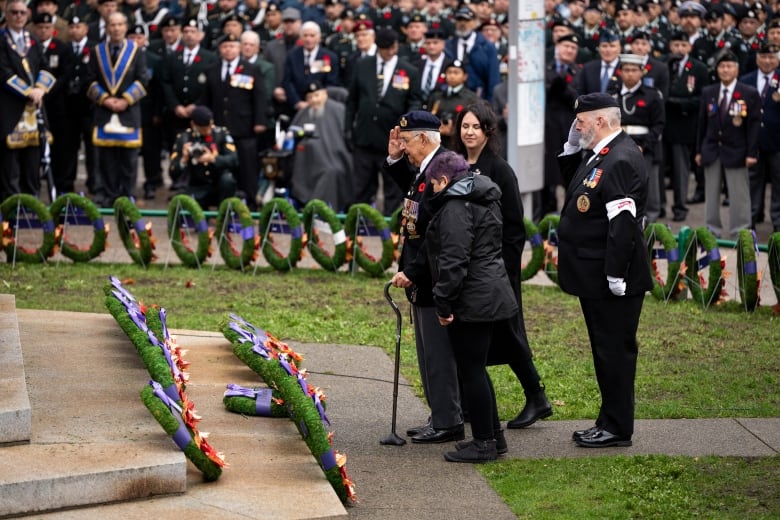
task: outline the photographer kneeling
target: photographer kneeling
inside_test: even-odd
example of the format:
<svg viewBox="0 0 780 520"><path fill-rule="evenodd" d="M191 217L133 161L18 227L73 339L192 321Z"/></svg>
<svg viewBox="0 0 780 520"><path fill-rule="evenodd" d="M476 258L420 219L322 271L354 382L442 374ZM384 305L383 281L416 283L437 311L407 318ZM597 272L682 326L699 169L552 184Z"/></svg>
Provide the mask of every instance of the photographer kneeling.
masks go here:
<svg viewBox="0 0 780 520"><path fill-rule="evenodd" d="M196 106L191 115L191 127L178 135L171 158L171 177L187 180L187 186L183 192L191 196L205 209L211 206L218 206L223 199L233 196L236 192L236 181L232 172L238 169L238 157L233 140L226 128L214 126L212 111L204 106Z"/></svg>

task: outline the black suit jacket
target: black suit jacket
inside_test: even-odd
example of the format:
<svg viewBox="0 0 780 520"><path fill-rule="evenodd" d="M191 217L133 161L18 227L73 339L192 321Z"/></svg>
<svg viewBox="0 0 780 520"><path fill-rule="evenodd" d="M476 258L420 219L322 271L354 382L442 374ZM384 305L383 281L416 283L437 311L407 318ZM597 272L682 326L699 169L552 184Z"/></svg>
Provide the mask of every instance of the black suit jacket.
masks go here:
<svg viewBox="0 0 780 520"><path fill-rule="evenodd" d="M753 87L737 82L731 97L729 111L736 111L738 102L745 103L746 117L739 117L739 124L735 124L736 118L730 114L726 114L722 121L718 105L722 86L718 83L705 87L702 92L699 111L699 122L697 146L697 153L701 154L701 164L706 166L719 159L724 167L733 168L744 167L746 157L758 158L759 135L761 123L761 100L757 90Z"/></svg>
<svg viewBox="0 0 780 520"><path fill-rule="evenodd" d="M264 83L259 67L241 59L233 76L229 82L222 82L222 61L217 61L207 72L206 86L199 103L210 107L214 115L214 120L217 125L226 127L231 135L237 139L255 136L254 126L259 125L268 126L267 107Z"/></svg>
<svg viewBox="0 0 780 520"><path fill-rule="evenodd" d="M304 47L296 47L290 50L287 54L284 66L284 75L282 81L282 85L286 93L288 105L292 108L299 102L305 99L306 91L309 84L317 80L324 86L341 86L339 76L339 57L334 53L320 44L314 60L321 63L321 68L318 72L311 71L307 72L304 66Z"/></svg>
<svg viewBox="0 0 780 520"><path fill-rule="evenodd" d="M419 109L422 103L419 73L413 65L399 58L384 96L378 100L377 59L376 55L360 59L355 68L355 74L350 85L345 120L345 129L352 132L355 145L379 151L386 150L389 132L396 124L399 117L406 112Z"/></svg>
<svg viewBox="0 0 780 520"><path fill-rule="evenodd" d="M220 61L216 54L199 46L198 53L189 66L185 65L183 61L183 50L167 55L162 67L161 78L165 109L171 113L177 105L187 106L198 101L206 87L207 71Z"/></svg>
<svg viewBox="0 0 780 520"><path fill-rule="evenodd" d="M770 76L770 85L766 96L763 100L762 126L759 134L759 146L760 152L774 153L780 151L780 100L775 100L772 95L780 96L780 69L776 69ZM740 78L740 82L757 88L758 84L758 76L760 71L756 70Z"/></svg>
<svg viewBox="0 0 780 520"><path fill-rule="evenodd" d="M679 61L670 62L670 84L669 95L666 99L666 125L664 131L664 137L669 143L694 145L696 141L698 114L701 93L709 78L708 70L705 64L689 55L688 59L683 66L682 72L678 74L677 65Z"/></svg>
<svg viewBox="0 0 780 520"><path fill-rule="evenodd" d="M19 121L29 98L21 91L35 86L42 66L42 49L38 43L33 43L27 51L26 59L29 66L30 74L26 72L21 58L3 31L0 35L0 86L0 133L0 137L4 140L6 135L11 132ZM32 37L30 42L36 42ZM13 83L15 88L10 87Z"/></svg>
<svg viewBox="0 0 780 520"><path fill-rule="evenodd" d="M568 184L558 229L559 245L558 270L560 287L566 292L585 299L617 298L609 290L607 276L625 278L627 295L638 295L652 289L651 272L641 222L644 216L648 187L648 175L643 157L637 146L627 134L621 132L588 164L576 153L559 158L562 173ZM621 211L611 219L608 218L607 203L629 198L635 206L635 217L629 211Z"/></svg>
<svg viewBox="0 0 780 520"><path fill-rule="evenodd" d="M46 113L49 120L64 120L66 97L70 80L70 76L75 58L71 45L54 37L43 51L42 62L42 68L48 71L58 80L44 98ZM57 121L63 123L65 121Z"/></svg>
<svg viewBox="0 0 780 520"><path fill-rule="evenodd" d="M601 69L602 61L599 59L594 59L584 65L580 74L578 74L575 87L579 95L583 95L596 92L600 92L601 78ZM606 92L612 94L616 94L622 84L618 73L620 65L618 63L613 71L608 84Z"/></svg>

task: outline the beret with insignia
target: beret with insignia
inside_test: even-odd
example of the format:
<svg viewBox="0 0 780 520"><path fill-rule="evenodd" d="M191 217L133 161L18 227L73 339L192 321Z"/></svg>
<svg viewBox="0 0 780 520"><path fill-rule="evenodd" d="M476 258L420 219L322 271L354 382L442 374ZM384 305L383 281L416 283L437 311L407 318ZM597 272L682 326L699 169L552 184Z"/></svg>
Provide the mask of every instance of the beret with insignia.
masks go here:
<svg viewBox="0 0 780 520"><path fill-rule="evenodd" d="M605 93L593 93L579 96L575 102L574 106L575 114L607 108L618 108L619 106L616 100L612 95Z"/></svg>
<svg viewBox="0 0 780 520"><path fill-rule="evenodd" d="M438 131L441 125L440 120L434 115L429 112L421 110L417 110L403 114L399 119L398 125L402 131L412 131L431 130Z"/></svg>

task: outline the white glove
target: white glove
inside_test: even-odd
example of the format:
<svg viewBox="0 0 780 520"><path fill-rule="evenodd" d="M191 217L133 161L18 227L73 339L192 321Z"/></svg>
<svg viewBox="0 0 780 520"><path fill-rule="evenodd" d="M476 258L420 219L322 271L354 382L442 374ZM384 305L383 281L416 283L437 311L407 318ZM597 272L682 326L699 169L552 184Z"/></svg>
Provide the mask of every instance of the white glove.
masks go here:
<svg viewBox="0 0 780 520"><path fill-rule="evenodd" d="M624 296L626 289L626 283L624 279L610 276L607 276L607 279L610 291L617 296Z"/></svg>
<svg viewBox="0 0 780 520"><path fill-rule="evenodd" d="M579 147L579 143L581 134L576 128L576 123L577 123L576 119L572 123L568 135L567 144L574 147Z"/></svg>

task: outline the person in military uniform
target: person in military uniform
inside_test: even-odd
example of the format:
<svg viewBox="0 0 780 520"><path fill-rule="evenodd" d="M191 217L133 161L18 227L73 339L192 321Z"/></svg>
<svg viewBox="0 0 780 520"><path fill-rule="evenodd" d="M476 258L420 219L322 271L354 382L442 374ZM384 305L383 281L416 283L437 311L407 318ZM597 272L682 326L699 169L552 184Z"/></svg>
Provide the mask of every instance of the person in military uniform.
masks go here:
<svg viewBox="0 0 780 520"><path fill-rule="evenodd" d="M169 8L161 6L161 0L142 0L141 5L133 11L134 23L143 25L147 35L147 40L157 40L162 38L161 28L163 27L163 22L169 13Z"/></svg>
<svg viewBox="0 0 780 520"><path fill-rule="evenodd" d="M370 10L369 17L373 23L376 29L384 27L393 29L400 34L403 23L403 14L399 8L393 5L392 0L375 0L374 4L374 8Z"/></svg>
<svg viewBox="0 0 780 520"><path fill-rule="evenodd" d="M755 166L758 160L761 119L761 98L756 88L737 81L739 69L737 56L730 51L720 55L716 66L720 82L705 87L702 92L699 112L696 163L704 167L705 185L705 224L719 238L723 231L720 214L720 196L722 180L721 171L725 177L729 198L729 225L732 236L736 237L739 230L751 228L751 205L748 169Z"/></svg>
<svg viewBox="0 0 780 520"><path fill-rule="evenodd" d="M575 63L580 40L576 34L572 33L559 38L556 46L555 59L546 66L545 79L546 100L545 113L545 154L544 173L545 183L533 208L538 208L538 214L534 215L534 220L538 222L544 215L558 212L557 187L563 185L563 180L558 166L557 157L560 151L560 144L567 136L574 114L573 106L577 96L575 85L577 76L583 67Z"/></svg>
<svg viewBox="0 0 780 520"><path fill-rule="evenodd" d="M224 21L233 14L238 15L243 22L245 22L244 18L238 14L237 9L239 2L238 0L217 0L217 8L210 13L207 18L207 26L204 28L205 34L203 45L211 49L216 49L216 42L224 32L223 25ZM237 36L243 31L243 26L242 29Z"/></svg>
<svg viewBox="0 0 780 520"><path fill-rule="evenodd" d="M182 50L182 30L181 21L176 17L169 13L162 18L157 28L161 36L150 40L147 49L148 52L156 54L163 58Z"/></svg>
<svg viewBox="0 0 780 520"><path fill-rule="evenodd" d="M664 2L661 0L648 0L645 5L647 12L647 17L648 21L646 25L643 29L647 30L654 37L667 41L672 31L670 22L664 12Z"/></svg>
<svg viewBox="0 0 780 520"><path fill-rule="evenodd" d="M32 3L34 8L33 20L37 14L47 14L51 15L53 28L52 37L64 43L70 43L70 38L68 30L68 20L58 16L59 5L56 0L38 0Z"/></svg>
<svg viewBox="0 0 780 520"><path fill-rule="evenodd" d="M598 56L598 51L602 29L606 28L606 24L603 13L598 3L592 1L587 5L583 14L582 40L584 48L588 50L591 56Z"/></svg>
<svg viewBox="0 0 780 520"><path fill-rule="evenodd" d="M261 26L253 26L253 30L257 32L260 38L263 43L282 38L283 34L282 13L279 7L279 4L275 2L269 2L265 9L265 15Z"/></svg>
<svg viewBox="0 0 780 520"><path fill-rule="evenodd" d="M358 21L354 27L353 31L355 44L355 49L351 54L347 56L345 68L341 75L343 85L348 86L352 81L354 75L354 71L358 61L366 57L374 56L377 50L376 41L376 35L371 20L366 18Z"/></svg>
<svg viewBox="0 0 780 520"><path fill-rule="evenodd" d="M138 153L142 143L140 100L147 95L148 71L144 52L133 42L125 39L128 29L127 17L122 13L116 12L109 15L107 28L108 39L94 48L95 57L89 63L89 74L90 82L86 96L95 103L94 114L93 142L97 151L97 175L94 200L100 207L110 207L119 196L133 196L136 186Z"/></svg>
<svg viewBox="0 0 780 520"><path fill-rule="evenodd" d="M41 155L39 130L36 121L37 112L42 108L44 96L55 84L55 77L45 69L40 45L36 44L28 31L24 29L29 14L24 0L7 0L4 11L8 24L0 36L0 81L5 88L0 89L0 135L2 139L0 146L0 200L5 200L8 196L19 193L38 195L40 191L40 181L39 168Z"/></svg>
<svg viewBox="0 0 780 520"><path fill-rule="evenodd" d="M429 202L434 192L425 179L425 170L432 159L447 150L440 145L439 129L441 124L438 118L425 111L411 111L402 115L389 134L387 156L382 167L388 178L406 193L402 206L399 269L391 281L394 286L404 288L413 316L418 365L424 394L431 411L429 421L422 425L408 429L406 433L416 443L437 443L463 439L465 435L460 401L456 362L446 330L439 325L432 293L432 281L427 263L424 242L428 225L433 215Z"/></svg>
<svg viewBox="0 0 780 520"><path fill-rule="evenodd" d="M738 19L738 33L747 50L745 55L740 63L740 71L743 73L748 73L756 70L756 57L761 41L758 31L761 24L759 17L759 13L752 4L751 6L736 6Z"/></svg>
<svg viewBox="0 0 780 520"><path fill-rule="evenodd" d="M616 13L615 14L615 31L621 43L621 52L627 53L630 52L630 39L636 28L634 25L635 13L635 6L629 1L623 0L615 4Z"/></svg>
<svg viewBox="0 0 780 520"><path fill-rule="evenodd" d="M663 132L665 121L665 109L663 99L656 88L645 85L642 80L644 69L641 56L633 54L621 54L620 59L620 66L622 85L618 93L617 100L621 110L621 119L624 132L630 136L639 147L645 160L648 177L648 184L646 204L646 216L650 222L655 222L661 214L661 206L659 172L659 145Z"/></svg>
<svg viewBox="0 0 780 520"><path fill-rule="evenodd" d="M333 52L321 45L321 30L319 25L312 21L303 23L301 33L301 45L294 48L289 51L286 58L282 82L289 109L292 113L296 113L306 106L305 98L308 85L312 82L321 82L325 87L332 86L341 86L338 71L338 58Z"/></svg>
<svg viewBox="0 0 780 520"><path fill-rule="evenodd" d="M56 82L49 92L44 96L44 106L48 125L53 141L50 149L51 169L56 189L59 194L69 187L63 181L67 168L67 151L64 147L66 141L64 136L69 130L65 107L67 90L69 82L68 75L72 67L72 63L75 58L71 47L58 38L53 37L54 30L53 17L47 13L39 13L33 16L33 34L40 44L43 51L42 67L50 72L55 77Z"/></svg>
<svg viewBox="0 0 780 520"><path fill-rule="evenodd" d="M676 31L670 35L670 47L672 51L668 63L671 81L669 95L666 99L666 124L664 128L664 140L667 146L673 193L672 221L685 221L688 210L686 205L691 167L691 154L696 141L698 111L702 89L708 82L708 73L706 65L691 55L692 47L686 35L681 31Z"/></svg>
<svg viewBox="0 0 780 520"><path fill-rule="evenodd" d="M399 114L419 109L422 103L418 71L413 65L397 57L398 37L394 30L384 28L377 31L377 55L359 60L349 88L345 121L346 140L354 144L354 188L355 202L370 203L375 199L378 187L378 174L386 156L386 150L378 144L384 142ZM403 196L395 184L388 180L384 184L384 214L389 215L399 207Z"/></svg>
<svg viewBox="0 0 780 520"><path fill-rule="evenodd" d="M264 47L262 52L266 60L272 63L275 68L276 85L273 94L275 113L280 114L294 115L289 112L285 90L282 85L284 76L285 64L288 52L300 44L301 19L300 10L291 7L287 7L282 12L283 36L275 39L269 42Z"/></svg>
<svg viewBox="0 0 780 520"><path fill-rule="evenodd" d="M88 27L85 21L78 16L73 16L69 21L69 31L75 58L67 75L69 79L66 95L65 108L65 120L69 130L63 134L62 145L65 152L65 171L60 179L55 178L58 184L58 191L73 192L78 170L78 159L80 146L83 141L87 177L86 186L91 193L95 190L95 152L92 140L93 114L93 104L86 96L88 84L88 69L90 61L95 58L94 46L98 43L87 38Z"/></svg>
<svg viewBox="0 0 780 520"><path fill-rule="evenodd" d="M324 8L325 18L321 25L323 39L327 44L327 40L330 36L339 32L341 27L341 16L345 9L345 5L339 0L324 0Z"/></svg>
<svg viewBox="0 0 780 520"><path fill-rule="evenodd" d="M355 34L355 29L356 25L353 11L346 9L342 12L339 26L337 31L329 35L325 40L326 47L332 51L338 56L339 62L339 71L341 84L345 86L349 84L347 64L349 58L357 49Z"/></svg>
<svg viewBox="0 0 780 520"><path fill-rule="evenodd" d="M257 210L258 175L259 169L257 144L259 136L268 130L268 110L263 78L258 67L241 58L239 38L231 34L225 34L219 39L218 48L221 60L206 71L207 80L199 104L207 106L212 110L216 124L227 128L234 140L239 160L237 175L238 188L245 194L248 207L252 210Z"/></svg>
<svg viewBox="0 0 780 520"><path fill-rule="evenodd" d="M572 436L577 446L589 448L631 445L634 428L634 386L638 348L636 335L645 293L652 288L651 270L644 239L643 220L648 190L646 163L636 144L621 128L620 109L612 95L594 93L579 97L575 105L576 118L560 159L561 171L568 185L557 233L559 241L558 272L560 289L579 298L592 349L595 372L601 396L599 414L593 427L575 431ZM584 159L579 153L581 149L592 151ZM634 64L637 86L641 72Z"/></svg>
<svg viewBox="0 0 780 520"><path fill-rule="evenodd" d="M98 16L93 19L89 22L89 27L88 36L90 40L101 42L105 41L108 37L107 31L108 19L110 15L119 10L119 3L115 0L97 0L97 5L96 9Z"/></svg>
<svg viewBox="0 0 780 520"><path fill-rule="evenodd" d="M723 7L719 4L712 4L704 17L706 28L705 36L696 39L693 43L692 56L707 65L710 75L709 82L717 81L716 64L717 57L724 52L730 50L742 60L746 58L747 48L734 34L726 30L724 22L724 14Z"/></svg>
<svg viewBox="0 0 780 520"><path fill-rule="evenodd" d="M445 45L445 51L451 59L460 59L465 65L469 74L468 87L476 93L483 99L490 101L495 87L501 80L498 58L494 46L483 36L474 30L476 22L474 12L467 8L461 8L455 13L456 35L448 40Z"/></svg>
<svg viewBox="0 0 780 520"><path fill-rule="evenodd" d="M441 30L432 29L426 32L425 43L425 55L420 68L420 85L422 96L425 101L422 107L425 111L431 108L426 102L436 91L442 91L446 89L445 74L446 68L453 62L444 52L446 34Z"/></svg>
<svg viewBox="0 0 780 520"><path fill-rule="evenodd" d="M640 30L635 30L631 37L629 44L631 54L642 56L642 66L643 70L642 81L643 85L655 88L659 91L664 98L668 96L669 84L670 81L668 68L664 62L657 59L652 56L652 46L650 36L647 32Z"/></svg>
<svg viewBox="0 0 780 520"><path fill-rule="evenodd" d="M427 27L424 16L418 14L413 14L406 22L404 28L406 39L399 47L399 51L398 55L419 68L422 62L422 59L425 53L425 49L424 44Z"/></svg>
<svg viewBox="0 0 780 520"><path fill-rule="evenodd" d="M455 127L455 120L458 115L465 107L479 99L477 95L466 86L468 76L464 64L459 60L454 60L444 69L446 89L434 91L426 102L426 106L430 107L430 112L439 118L442 124L440 130L444 147L450 147L454 132L459 131Z"/></svg>
<svg viewBox="0 0 780 520"><path fill-rule="evenodd" d="M172 178L186 179L186 186L182 191L195 199L203 208L218 207L225 198L234 196L236 189L236 181L233 174L239 168L239 159L233 139L226 128L214 125L212 112L207 106L197 106L192 110L191 127L178 135L171 156L170 168Z"/></svg>

